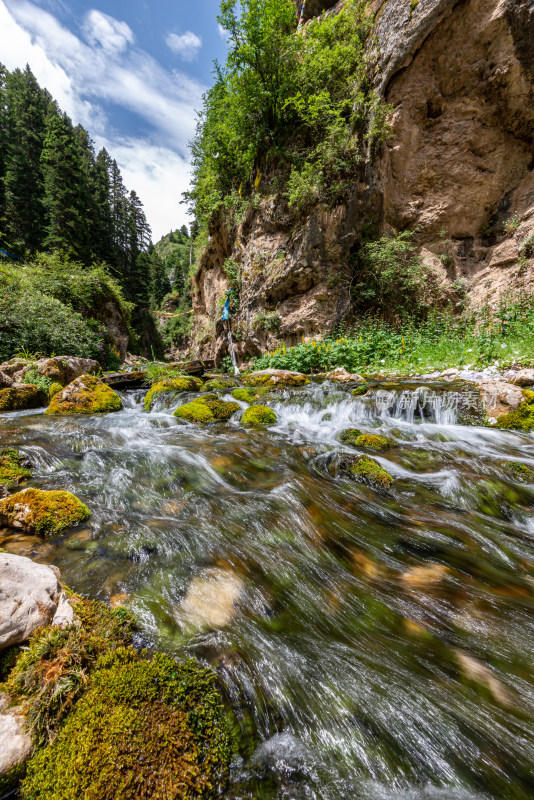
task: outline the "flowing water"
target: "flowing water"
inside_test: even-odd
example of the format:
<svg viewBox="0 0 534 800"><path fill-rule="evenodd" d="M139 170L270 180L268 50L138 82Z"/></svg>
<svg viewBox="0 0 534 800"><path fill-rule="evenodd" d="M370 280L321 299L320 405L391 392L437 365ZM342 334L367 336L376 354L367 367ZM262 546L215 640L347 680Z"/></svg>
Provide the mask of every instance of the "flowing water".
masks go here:
<svg viewBox="0 0 534 800"><path fill-rule="evenodd" d="M357 800L459 800L534 797L534 485L517 483L502 466L508 460L520 460L534 469L534 436L458 425L451 397L421 388L408 392L379 391L360 400L331 384L315 385L281 394L274 405L279 422L266 430L244 430L237 416L228 423L200 428L178 423L171 411L186 398L167 398L148 415L142 407L143 392L124 393L124 411L100 417L48 417L34 411L1 416L1 443L18 445L36 464L32 486L72 490L92 508L87 526L47 540L1 531L0 547L57 564L72 589L102 599L131 602L140 623L141 639L176 653L190 653L213 665L219 676L240 750L234 761L229 798ZM338 443L338 432L349 426L394 437L397 446L375 457L396 479L386 494L332 473L332 462L342 452L355 452ZM218 587L240 595L235 616L219 629L198 631L185 623L188 588L216 575L227 576ZM232 605L221 596L218 609L224 615Z"/></svg>

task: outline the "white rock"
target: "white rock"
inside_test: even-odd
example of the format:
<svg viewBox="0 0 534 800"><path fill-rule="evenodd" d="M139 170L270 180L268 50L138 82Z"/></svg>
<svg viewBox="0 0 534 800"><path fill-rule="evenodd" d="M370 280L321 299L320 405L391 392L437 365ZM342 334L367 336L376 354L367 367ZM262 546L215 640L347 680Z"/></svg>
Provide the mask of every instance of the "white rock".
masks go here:
<svg viewBox="0 0 534 800"><path fill-rule="evenodd" d="M344 367L338 367L326 375L326 380L336 381L343 383L355 382L359 381L360 382L364 380L360 375L356 374L349 373Z"/></svg>
<svg viewBox="0 0 534 800"><path fill-rule="evenodd" d="M12 645L25 641L36 628L50 623L57 611L62 592L57 576L50 567L37 563L26 557L4 553L0 553L0 650Z"/></svg>
<svg viewBox="0 0 534 800"><path fill-rule="evenodd" d="M52 625L60 627L65 627L74 623L77 619L75 615L72 607L68 601L66 594L62 591L57 608L52 620Z"/></svg>
<svg viewBox="0 0 534 800"><path fill-rule="evenodd" d="M534 369L521 369L515 376L512 380L512 384L513 383L520 386L527 386L534 385Z"/></svg>
<svg viewBox="0 0 534 800"><path fill-rule="evenodd" d="M446 370L445 370L441 373L441 377L443 378L454 377L458 375L459 374L459 370L454 368L450 368Z"/></svg>
<svg viewBox="0 0 534 800"><path fill-rule="evenodd" d="M241 596L243 589L243 579L232 570L224 568L211 568L205 570L199 575L192 579L185 596L176 613L176 618L181 627L186 629L193 628L201 630L225 627L236 614L236 606Z"/></svg>
<svg viewBox="0 0 534 800"><path fill-rule="evenodd" d="M479 387L483 406L488 417L493 417L496 419L505 414L518 409L521 404L525 401L522 391L516 386L512 384L494 380L487 380L480 382Z"/></svg>
<svg viewBox="0 0 534 800"><path fill-rule="evenodd" d="M28 758L32 750L31 735L24 729L24 717L17 708L8 708L9 700L8 696L0 693L0 777L11 769Z"/></svg>

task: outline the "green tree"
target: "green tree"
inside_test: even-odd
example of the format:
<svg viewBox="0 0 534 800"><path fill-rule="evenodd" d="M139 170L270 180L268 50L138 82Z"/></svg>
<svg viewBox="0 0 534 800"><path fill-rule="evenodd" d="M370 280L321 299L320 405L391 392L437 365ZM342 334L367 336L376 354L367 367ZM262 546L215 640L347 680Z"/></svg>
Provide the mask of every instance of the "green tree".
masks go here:
<svg viewBox="0 0 534 800"><path fill-rule="evenodd" d="M70 118L52 105L47 117L44 141L41 157L41 165L44 191L43 202L45 210L45 233L44 246L48 249L62 250L76 258L88 257L88 235L86 215L88 195L87 190L87 169L83 161L85 143L76 135Z"/></svg>
<svg viewBox="0 0 534 800"><path fill-rule="evenodd" d="M45 222L45 214L43 200L44 189L41 168L41 153L43 145L47 112L52 99L48 92L40 88L28 65L24 71L18 70L7 74L5 81L8 119L7 152L7 163L5 171L5 186L6 228L14 246L35 250L42 244Z"/></svg>

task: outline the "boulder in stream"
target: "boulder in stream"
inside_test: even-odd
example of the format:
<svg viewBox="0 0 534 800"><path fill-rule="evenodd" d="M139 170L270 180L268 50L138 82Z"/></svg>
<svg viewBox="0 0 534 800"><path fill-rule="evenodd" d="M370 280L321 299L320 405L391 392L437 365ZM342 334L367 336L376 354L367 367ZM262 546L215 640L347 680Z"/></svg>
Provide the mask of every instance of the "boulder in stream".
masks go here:
<svg viewBox="0 0 534 800"><path fill-rule="evenodd" d="M161 381L156 383L151 386L145 397L144 404L145 411L150 411L152 407L154 400L158 395L167 393L188 392L194 392L198 391L203 387L203 383L199 378L192 376L180 376L171 380Z"/></svg>
<svg viewBox="0 0 534 800"><path fill-rule="evenodd" d="M302 373L294 371L271 368L251 373L244 376L244 382L247 386L282 387L297 387L306 385L310 382L307 376Z"/></svg>
<svg viewBox="0 0 534 800"><path fill-rule="evenodd" d="M0 524L29 533L48 534L54 534L78 525L90 517L90 511L78 498L69 492L63 491L46 491L30 488L14 494L0 501Z"/></svg>
<svg viewBox="0 0 534 800"><path fill-rule="evenodd" d="M254 427L274 424L277 420L277 415L269 406L256 405L248 408L245 411L242 418L242 425Z"/></svg>
<svg viewBox="0 0 534 800"><path fill-rule="evenodd" d="M0 389L0 413L33 409L46 405L48 398L46 393L40 388L32 384L14 384L9 388Z"/></svg>
<svg viewBox="0 0 534 800"><path fill-rule="evenodd" d="M61 626L71 623L74 619L74 612L61 588L59 581L59 569L50 566L37 563L26 557L0 552L0 650L25 641L37 629L52 622Z"/></svg>
<svg viewBox="0 0 534 800"><path fill-rule="evenodd" d="M354 444L357 447L378 451L389 449L396 444L395 440L386 436L374 434L363 434L356 438Z"/></svg>
<svg viewBox="0 0 534 800"><path fill-rule="evenodd" d="M339 469L347 474L354 479L359 480L379 489L390 489L393 483L393 477L375 460L367 456L361 456L357 457L349 456L343 456L339 463Z"/></svg>
<svg viewBox="0 0 534 800"><path fill-rule="evenodd" d="M52 415L77 414L89 414L115 412L121 410L122 402L118 394L103 382L90 375L81 375L53 397L48 408L45 413Z"/></svg>
<svg viewBox="0 0 534 800"><path fill-rule="evenodd" d="M202 397L197 398L193 401L178 407L174 412L174 416L189 422L196 423L205 423L219 421L227 421L235 413L241 409L237 402L226 402L209 394Z"/></svg>
<svg viewBox="0 0 534 800"><path fill-rule="evenodd" d="M0 485L12 486L31 476L31 462L14 448L9 447L0 450Z"/></svg>

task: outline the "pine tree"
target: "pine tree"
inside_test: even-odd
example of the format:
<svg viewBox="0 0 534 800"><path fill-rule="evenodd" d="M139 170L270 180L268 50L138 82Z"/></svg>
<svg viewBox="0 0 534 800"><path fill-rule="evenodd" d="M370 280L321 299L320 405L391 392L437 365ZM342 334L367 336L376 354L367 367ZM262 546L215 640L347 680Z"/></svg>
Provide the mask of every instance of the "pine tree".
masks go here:
<svg viewBox="0 0 534 800"><path fill-rule="evenodd" d="M111 184L110 180L112 160L107 151L103 148L96 157L90 168L89 185L91 201L90 238L92 259L104 261L117 268L120 262L115 247L113 235L113 223L111 203Z"/></svg>
<svg viewBox="0 0 534 800"><path fill-rule="evenodd" d="M45 130L45 121L52 99L48 92L40 88L28 65L23 72L18 69L6 76L6 93L8 117L7 154L7 163L5 181L6 227L14 246L35 250L42 244L44 226L43 185L40 162Z"/></svg>
<svg viewBox="0 0 534 800"><path fill-rule="evenodd" d="M44 247L61 250L78 259L87 258L88 250L87 222L85 214L87 206L87 177L82 158L83 148L76 136L70 119L53 105L50 109L46 122L46 130L41 157L44 193L43 201L45 210L45 232Z"/></svg>
<svg viewBox="0 0 534 800"><path fill-rule="evenodd" d="M6 86L7 71L4 66L0 64L0 225L2 229L4 228L5 210L5 177L7 166L8 120Z"/></svg>
<svg viewBox="0 0 534 800"><path fill-rule="evenodd" d="M151 291L153 304L155 308L159 308L166 294L170 292L171 288L169 280L167 276L165 264L163 260L159 255L155 249L151 256Z"/></svg>

